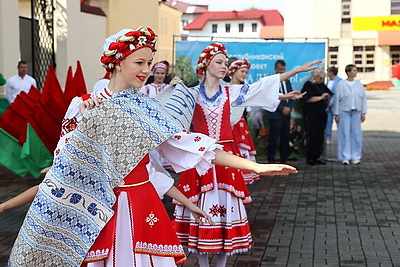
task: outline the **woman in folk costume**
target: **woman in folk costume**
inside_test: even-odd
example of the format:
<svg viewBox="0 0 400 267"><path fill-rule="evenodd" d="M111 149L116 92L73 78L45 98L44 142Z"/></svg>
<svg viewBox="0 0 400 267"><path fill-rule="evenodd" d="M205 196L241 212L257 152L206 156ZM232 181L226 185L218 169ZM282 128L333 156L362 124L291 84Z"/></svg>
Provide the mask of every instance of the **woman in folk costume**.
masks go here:
<svg viewBox="0 0 400 267"><path fill-rule="evenodd" d="M143 88L139 91L142 93L151 96L149 97L154 97L160 93L162 91L169 85L163 81L165 80L165 79L168 73L168 65L163 62L158 62L153 65L152 70L152 74L154 78L154 81L142 87Z"/></svg>
<svg viewBox="0 0 400 267"><path fill-rule="evenodd" d="M209 266L208 254L213 253L217 254L217 266L225 266L228 255L248 251L252 244L252 240L244 204L250 203L251 199L240 170L219 166L215 166L203 175L199 175L194 169L181 173L177 188L188 198L194 202L211 216L215 224L203 226L197 223L185 207L181 206L179 202L175 202L176 206L173 223L182 244L188 246L189 251L198 253L198 257L200 266ZM203 50L198 61L198 74L205 75L205 81L193 89L199 90L199 96L197 100L193 120L193 128L195 132L203 133L217 140L229 154L239 154L238 147L234 145L231 125L230 112L231 106L260 106L266 109L275 110L279 103L279 98L284 99L288 97L296 98L302 96L297 92L283 96L279 96L279 82L288 78L297 73L314 69L313 65L320 62L319 60L311 62L283 74L264 77L258 82L247 86L237 85L223 86L221 80L226 74L228 70L227 61L228 63L227 52L223 44L213 43Z"/></svg>
<svg viewBox="0 0 400 267"><path fill-rule="evenodd" d="M255 162L256 149L246 120L245 119L243 114L244 108L232 108L231 114L237 113L237 115L242 114L241 116L234 116L237 117L234 121L231 115L231 125L233 125L233 136L235 144L238 145L240 152L240 156L244 158ZM246 86L245 81L249 70L251 66L248 60L245 59L241 60L237 60L231 63L228 71L228 75L231 79L230 84L240 84L245 87ZM261 177L254 173L246 171L242 171L245 183L251 183L255 180L259 179Z"/></svg>
<svg viewBox="0 0 400 267"><path fill-rule="evenodd" d="M29 210L16 240L9 259L9 266L174 266L185 261L186 257L173 229L168 216L150 180L146 165L149 161L148 152L159 146L178 171L195 167L203 175L214 163L251 170L263 174L286 174L298 172L293 168L256 164L221 151L215 140L201 134L194 134L184 130L191 118L193 110L190 104L195 97L190 90L172 90L168 96L158 101L138 93L136 88L140 88L148 77L156 42L156 34L149 28L141 27L135 30L124 30L106 39L106 49L101 61L108 71L113 73L108 87L115 95L105 101L97 108L85 112L77 128L55 159L52 167L47 173ZM203 216L210 225L209 217L196 207L185 203L194 212L199 224ZM173 187L174 197L183 202L189 201Z"/></svg>

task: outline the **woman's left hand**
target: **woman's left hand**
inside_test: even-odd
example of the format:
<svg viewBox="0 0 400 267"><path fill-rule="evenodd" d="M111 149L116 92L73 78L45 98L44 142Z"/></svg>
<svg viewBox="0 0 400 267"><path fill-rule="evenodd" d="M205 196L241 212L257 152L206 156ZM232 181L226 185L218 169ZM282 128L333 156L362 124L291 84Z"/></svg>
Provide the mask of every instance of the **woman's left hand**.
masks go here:
<svg viewBox="0 0 400 267"><path fill-rule="evenodd" d="M214 223L211 218L206 212L195 205L192 206L191 211L193 215L195 217L196 223L197 221L200 225L204 225L205 222L211 225L214 225Z"/></svg>
<svg viewBox="0 0 400 267"><path fill-rule="evenodd" d="M306 72L312 70L313 70L319 67L320 66L316 66L316 64L318 64L322 63L322 60L313 60L315 61L308 62L301 66L297 67L300 73L301 72Z"/></svg>
<svg viewBox="0 0 400 267"><path fill-rule="evenodd" d="M285 164L257 164L257 166L254 171L256 174L261 175L273 176L280 175L288 175L292 173L296 174L298 171L297 169L289 165Z"/></svg>
<svg viewBox="0 0 400 267"><path fill-rule="evenodd" d="M283 95L280 95L279 99L284 100L293 99L293 100L302 98L306 93L307 92L303 92L303 93L299 91L292 91L288 93Z"/></svg>

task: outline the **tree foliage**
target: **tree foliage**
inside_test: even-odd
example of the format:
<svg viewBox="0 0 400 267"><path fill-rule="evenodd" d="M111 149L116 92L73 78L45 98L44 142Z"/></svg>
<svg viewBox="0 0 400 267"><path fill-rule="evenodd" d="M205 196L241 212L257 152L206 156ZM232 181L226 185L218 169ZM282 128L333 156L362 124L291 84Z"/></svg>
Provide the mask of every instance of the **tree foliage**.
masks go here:
<svg viewBox="0 0 400 267"><path fill-rule="evenodd" d="M189 85L197 80L197 76L195 71L191 63L190 58L189 58L185 56L179 56L176 61L175 70L175 76L179 77L183 80L185 85Z"/></svg>

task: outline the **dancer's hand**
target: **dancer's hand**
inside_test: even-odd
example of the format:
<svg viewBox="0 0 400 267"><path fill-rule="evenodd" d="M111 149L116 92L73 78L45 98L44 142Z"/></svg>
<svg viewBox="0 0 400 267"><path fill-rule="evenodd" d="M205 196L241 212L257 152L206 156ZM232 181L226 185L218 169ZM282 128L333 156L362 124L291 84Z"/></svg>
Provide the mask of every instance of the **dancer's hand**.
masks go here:
<svg viewBox="0 0 400 267"><path fill-rule="evenodd" d="M293 99L293 100L300 99L306 94L306 91L302 93L301 91L292 91L286 94L278 96L280 100L284 100Z"/></svg>
<svg viewBox="0 0 400 267"><path fill-rule="evenodd" d="M214 223L211 218L206 212L195 205L193 204L194 205L190 207L190 212L191 210L192 214L195 218L196 222L200 224L200 225L204 225L205 222L211 225L214 225Z"/></svg>
<svg viewBox="0 0 400 267"><path fill-rule="evenodd" d="M91 99L91 98L82 102L80 106L80 113L83 114L83 113L86 109L90 109L89 110L96 106L97 107L102 103L102 99Z"/></svg>
<svg viewBox="0 0 400 267"><path fill-rule="evenodd" d="M314 65L322 63L322 60L313 60L315 61L308 62L303 65L296 68L298 72L306 72L312 70L313 70L319 67L320 66L316 66Z"/></svg>
<svg viewBox="0 0 400 267"><path fill-rule="evenodd" d="M289 165L285 164L256 164L256 166L253 172L254 172L259 175L275 176L276 175L288 175L292 173L296 174L298 171L297 169Z"/></svg>

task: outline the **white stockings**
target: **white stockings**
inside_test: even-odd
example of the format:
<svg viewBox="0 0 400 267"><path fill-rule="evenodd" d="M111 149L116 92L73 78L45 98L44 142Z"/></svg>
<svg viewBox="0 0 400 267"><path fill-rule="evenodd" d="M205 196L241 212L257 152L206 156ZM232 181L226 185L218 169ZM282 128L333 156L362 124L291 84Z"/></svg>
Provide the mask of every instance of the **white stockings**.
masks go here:
<svg viewBox="0 0 400 267"><path fill-rule="evenodd" d="M227 254L223 253L217 255L216 263L216 267L224 267L226 266L227 258ZM198 258L199 266L202 267L209 267L209 261L208 256L209 255L205 254L200 255L199 253Z"/></svg>

